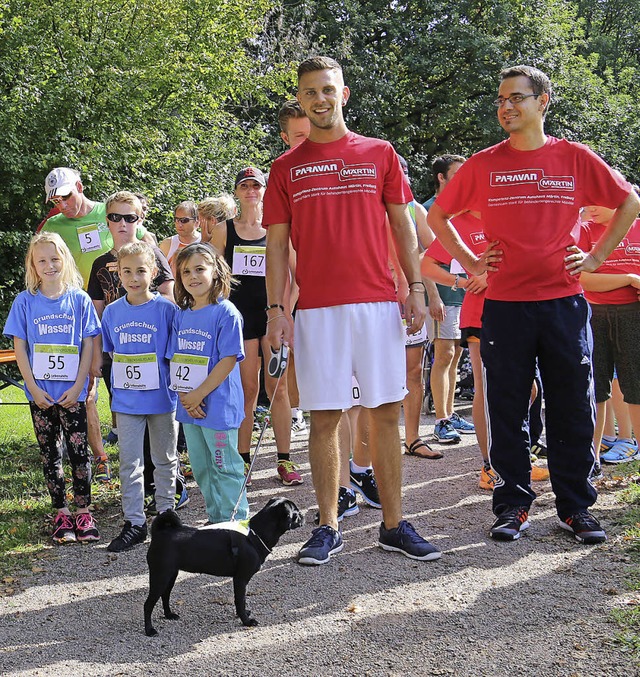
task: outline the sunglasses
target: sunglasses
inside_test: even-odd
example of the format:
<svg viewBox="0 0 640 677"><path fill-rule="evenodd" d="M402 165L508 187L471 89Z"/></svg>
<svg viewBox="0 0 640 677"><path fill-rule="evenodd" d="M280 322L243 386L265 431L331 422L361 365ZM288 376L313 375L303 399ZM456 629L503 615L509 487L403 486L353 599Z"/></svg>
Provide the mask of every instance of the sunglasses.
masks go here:
<svg viewBox="0 0 640 677"><path fill-rule="evenodd" d="M138 215L134 214L126 214L126 215L115 213L109 213L106 218L110 221L117 223L124 219L125 222L130 224L136 222L142 218Z"/></svg>
<svg viewBox="0 0 640 677"><path fill-rule="evenodd" d="M189 221L193 221L197 220L193 217L174 217L174 222L179 222L184 225L185 223L186 225Z"/></svg>

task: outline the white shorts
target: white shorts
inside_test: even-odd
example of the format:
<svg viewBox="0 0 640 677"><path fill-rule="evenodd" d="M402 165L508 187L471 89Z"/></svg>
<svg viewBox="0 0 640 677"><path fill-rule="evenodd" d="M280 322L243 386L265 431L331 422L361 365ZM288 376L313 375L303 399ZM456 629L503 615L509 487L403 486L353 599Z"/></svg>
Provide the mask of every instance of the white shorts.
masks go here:
<svg viewBox="0 0 640 677"><path fill-rule="evenodd" d="M444 339L457 340L461 339L460 318L461 306L445 306L445 318L443 322L434 321L429 315L426 322L428 337L430 341L437 339Z"/></svg>
<svg viewBox="0 0 640 677"><path fill-rule="evenodd" d="M407 393L406 380L405 339L398 304L391 302L379 302L344 305L297 311L295 321L295 340L296 372L300 397L300 408L310 411L321 410L342 410L354 405L353 375L357 380L359 395L358 404L368 408L374 408L382 404L402 401Z"/></svg>

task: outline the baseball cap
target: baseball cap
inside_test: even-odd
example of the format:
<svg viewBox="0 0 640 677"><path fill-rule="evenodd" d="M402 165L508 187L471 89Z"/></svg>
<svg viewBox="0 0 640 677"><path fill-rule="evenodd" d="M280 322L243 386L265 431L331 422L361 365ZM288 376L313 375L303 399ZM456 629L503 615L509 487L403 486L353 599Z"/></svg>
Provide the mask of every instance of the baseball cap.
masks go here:
<svg viewBox="0 0 640 677"><path fill-rule="evenodd" d="M266 186L266 180L265 176L262 171L256 168L252 167L246 167L239 172L236 177L234 187L236 187L245 180L252 179L258 182L262 187Z"/></svg>
<svg viewBox="0 0 640 677"><path fill-rule="evenodd" d="M57 196L64 195L71 193L76 184L80 179L80 175L73 169L65 167L59 167L52 170L47 176L45 182L45 188L46 200L48 201Z"/></svg>

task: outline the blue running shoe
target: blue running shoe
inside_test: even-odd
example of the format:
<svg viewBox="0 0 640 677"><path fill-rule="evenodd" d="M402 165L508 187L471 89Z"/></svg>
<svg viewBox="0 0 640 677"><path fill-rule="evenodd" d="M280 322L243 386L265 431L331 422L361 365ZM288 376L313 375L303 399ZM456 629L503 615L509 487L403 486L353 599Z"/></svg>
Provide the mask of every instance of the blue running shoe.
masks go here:
<svg viewBox="0 0 640 677"><path fill-rule="evenodd" d="M623 439L618 439L609 450L600 456L600 461L609 464L615 464L624 463L640 459L640 454L637 442L633 440Z"/></svg>
<svg viewBox="0 0 640 677"><path fill-rule="evenodd" d="M436 423L434 427L433 440L445 444L452 444L459 443L461 440L460 434L456 430L449 419L445 419Z"/></svg>
<svg viewBox="0 0 640 677"><path fill-rule="evenodd" d="M107 436L103 441L104 443L113 445L118 444L118 434L113 431L113 430L114 429L110 430Z"/></svg>
<svg viewBox="0 0 640 677"><path fill-rule="evenodd" d="M386 529L383 522L380 526L378 546L385 550L399 552L412 559L423 561L432 561L440 558L442 553L434 546L418 534L413 526L407 520L402 520L395 529Z"/></svg>
<svg viewBox="0 0 640 677"><path fill-rule="evenodd" d="M471 423L460 416L454 412L449 419L454 429L458 432L462 434L475 434L475 426Z"/></svg>
<svg viewBox="0 0 640 677"><path fill-rule="evenodd" d="M340 532L327 525L323 525L313 530L311 538L305 543L299 552L298 557L298 563L305 565L320 565L329 562L331 555L341 552L344 546Z"/></svg>
<svg viewBox="0 0 640 677"><path fill-rule="evenodd" d="M175 511L184 508L189 502L189 498L186 486L183 485L181 493L176 493L175 500Z"/></svg>

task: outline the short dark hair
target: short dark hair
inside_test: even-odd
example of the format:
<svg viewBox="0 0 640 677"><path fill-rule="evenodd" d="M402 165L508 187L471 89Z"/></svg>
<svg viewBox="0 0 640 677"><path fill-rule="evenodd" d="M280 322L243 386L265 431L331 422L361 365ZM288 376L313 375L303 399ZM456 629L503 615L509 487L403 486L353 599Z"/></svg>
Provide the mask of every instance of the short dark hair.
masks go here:
<svg viewBox="0 0 640 677"><path fill-rule="evenodd" d="M280 109L278 116L279 125L282 132L287 133L288 123L290 119L304 118L306 115L296 98L285 102Z"/></svg>
<svg viewBox="0 0 640 677"><path fill-rule="evenodd" d="M434 192L437 193L441 187L438 178L438 174L442 173L442 174L446 175L451 165L455 163L464 163L467 159L461 155L449 154L445 154L435 158L432 163L432 169Z"/></svg>
<svg viewBox="0 0 640 677"><path fill-rule="evenodd" d="M323 56L312 56L299 64L297 71L298 81L302 75L306 73L322 70L336 70L342 72L342 67L337 61L329 57Z"/></svg>
<svg viewBox="0 0 640 677"><path fill-rule="evenodd" d="M551 100L552 90L552 86L549 77L542 71L534 67L526 65L517 65L503 69L500 73L501 81L514 77L523 76L528 78L534 94L539 95L546 93Z"/></svg>

